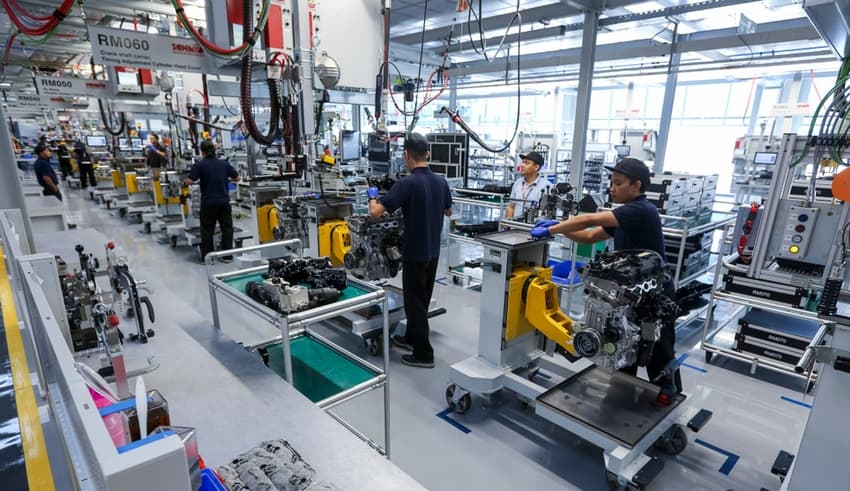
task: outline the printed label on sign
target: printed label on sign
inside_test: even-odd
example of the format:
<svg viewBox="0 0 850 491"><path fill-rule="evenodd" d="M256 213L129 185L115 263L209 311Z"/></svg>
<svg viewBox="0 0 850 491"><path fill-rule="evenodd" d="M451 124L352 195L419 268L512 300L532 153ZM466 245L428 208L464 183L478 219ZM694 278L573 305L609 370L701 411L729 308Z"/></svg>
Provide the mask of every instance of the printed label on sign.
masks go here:
<svg viewBox="0 0 850 491"><path fill-rule="evenodd" d="M40 94L47 95L75 96L108 97L107 86L107 82L100 80L85 79L44 76L36 76L35 81L35 85Z"/></svg>
<svg viewBox="0 0 850 491"><path fill-rule="evenodd" d="M92 46L92 53L96 64L115 66L126 66L159 70L191 72L205 72L203 67L205 56L203 49L191 39L89 25L88 30Z"/></svg>

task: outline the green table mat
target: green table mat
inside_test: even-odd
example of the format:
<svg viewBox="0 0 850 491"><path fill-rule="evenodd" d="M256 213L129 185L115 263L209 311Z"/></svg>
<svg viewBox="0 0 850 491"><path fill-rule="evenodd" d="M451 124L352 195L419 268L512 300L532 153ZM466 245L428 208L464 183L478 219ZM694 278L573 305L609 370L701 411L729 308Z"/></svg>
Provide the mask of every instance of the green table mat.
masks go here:
<svg viewBox="0 0 850 491"><path fill-rule="evenodd" d="M372 378L377 374L354 361L345 357L307 334L292 339L290 342L294 375L293 380L295 388L313 402L320 401L355 386ZM282 378L286 377L282 343L276 343L266 347L268 355L268 366Z"/></svg>

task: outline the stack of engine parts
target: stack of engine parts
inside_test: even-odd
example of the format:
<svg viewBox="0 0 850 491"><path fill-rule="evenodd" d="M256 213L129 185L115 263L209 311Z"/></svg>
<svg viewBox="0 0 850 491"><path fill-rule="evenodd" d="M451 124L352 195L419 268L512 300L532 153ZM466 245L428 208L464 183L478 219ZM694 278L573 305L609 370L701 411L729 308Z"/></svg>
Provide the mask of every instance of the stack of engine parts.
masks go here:
<svg viewBox="0 0 850 491"><path fill-rule="evenodd" d="M585 318L582 329L574 334L573 341L576 354L592 359L595 364L613 371L636 363L642 367L649 359L653 345L659 339L661 329L666 322L671 322L678 315L678 306L663 293L664 283L668 281L663 258L653 251L641 250L624 250L601 254L581 270L586 286Z"/></svg>
<svg viewBox="0 0 850 491"><path fill-rule="evenodd" d="M278 258L269 260L269 268L262 281L252 281L247 283L246 292L249 297L262 304L282 313L288 314L332 303L338 299L347 286L346 271L340 268L333 268L329 259L325 257L317 258Z"/></svg>
<svg viewBox="0 0 850 491"><path fill-rule="evenodd" d="M269 440L229 461L215 470L230 491L260 490L265 491L332 491L338 489L332 484L315 480L315 471L286 440Z"/></svg>
<svg viewBox="0 0 850 491"><path fill-rule="evenodd" d="M401 246L403 238L403 217L400 209L391 214L387 213L378 218L373 218L367 214L355 214L346 218L351 241L351 247L344 257L345 268L356 277L371 280L377 280L395 277L401 267L402 258L401 253Z"/></svg>

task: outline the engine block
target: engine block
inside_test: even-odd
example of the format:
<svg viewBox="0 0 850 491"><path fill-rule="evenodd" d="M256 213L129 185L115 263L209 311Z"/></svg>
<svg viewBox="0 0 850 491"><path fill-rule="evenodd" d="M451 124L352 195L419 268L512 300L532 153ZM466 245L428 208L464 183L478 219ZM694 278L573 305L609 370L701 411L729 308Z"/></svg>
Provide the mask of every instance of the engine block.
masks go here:
<svg viewBox="0 0 850 491"><path fill-rule="evenodd" d="M400 209L392 214L385 213L382 217L374 218L364 214L353 215L346 218L351 239L351 248L344 258L344 263L347 270L356 277L371 280L376 280L395 277L401 266L402 259L401 248L403 236L403 219Z"/></svg>

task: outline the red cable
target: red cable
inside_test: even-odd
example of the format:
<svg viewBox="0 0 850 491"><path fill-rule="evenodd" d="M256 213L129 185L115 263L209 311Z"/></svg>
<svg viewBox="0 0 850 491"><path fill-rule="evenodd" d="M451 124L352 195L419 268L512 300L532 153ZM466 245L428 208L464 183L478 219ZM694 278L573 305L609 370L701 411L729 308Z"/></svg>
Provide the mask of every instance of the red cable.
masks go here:
<svg viewBox="0 0 850 491"><path fill-rule="evenodd" d="M189 99L188 95L194 93L198 93L203 99L205 108L209 108L208 98L207 97L204 93L197 89L192 89L187 96L187 104Z"/></svg>
<svg viewBox="0 0 850 491"><path fill-rule="evenodd" d="M42 25L36 28L31 28L25 25L17 16L10 5L9 0L2 0L2 4L13 23L21 33L34 37L42 36L48 33L56 27L67 14L73 5L75 0L63 0L63 3L54 12L51 16L51 19L47 21Z"/></svg>
<svg viewBox="0 0 850 491"><path fill-rule="evenodd" d="M205 38L195 27L191 22L188 17L184 15L185 27L191 31L195 39L199 42L207 49L215 53L222 55L232 55L237 54L246 48L251 44L247 41L243 42L240 46L233 48L222 48L214 44ZM178 7L177 12L185 11L181 0L174 0ZM256 33L256 28L250 37L253 38Z"/></svg>
<svg viewBox="0 0 850 491"><path fill-rule="evenodd" d="M810 69L810 74L811 84L815 92L818 99L819 100L823 99L815 83L815 79L813 69Z"/></svg>
<svg viewBox="0 0 850 491"><path fill-rule="evenodd" d="M41 16L37 16L30 14L19 5L16 0L11 0L11 6L15 8L19 12L31 19L35 21L47 21L53 18L53 15Z"/></svg>
<svg viewBox="0 0 850 491"><path fill-rule="evenodd" d="M11 49L16 37L17 33L18 32L14 32L6 42L5 53L3 64L5 69L5 66L9 61L11 53Z"/></svg>

